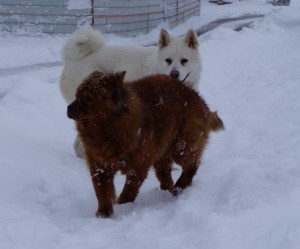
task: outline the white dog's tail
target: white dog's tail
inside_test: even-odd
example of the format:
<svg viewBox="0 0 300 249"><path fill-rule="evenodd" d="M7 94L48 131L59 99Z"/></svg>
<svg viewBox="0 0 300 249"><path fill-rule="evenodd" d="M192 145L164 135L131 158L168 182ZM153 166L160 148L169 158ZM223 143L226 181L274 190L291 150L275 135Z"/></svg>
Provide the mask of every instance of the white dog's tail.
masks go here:
<svg viewBox="0 0 300 249"><path fill-rule="evenodd" d="M82 59L95 51L101 47L105 42L103 35L99 32L85 28L81 28L73 33L66 43L63 50L63 57L64 61L73 61Z"/></svg>

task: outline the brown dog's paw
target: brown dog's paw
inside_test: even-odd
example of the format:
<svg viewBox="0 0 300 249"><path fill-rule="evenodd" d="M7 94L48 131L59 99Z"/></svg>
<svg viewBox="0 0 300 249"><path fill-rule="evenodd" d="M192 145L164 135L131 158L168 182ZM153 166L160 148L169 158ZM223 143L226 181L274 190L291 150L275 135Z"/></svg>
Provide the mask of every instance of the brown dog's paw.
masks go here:
<svg viewBox="0 0 300 249"><path fill-rule="evenodd" d="M176 187L172 189L171 192L174 197L175 197L182 193L183 189L179 187Z"/></svg>
<svg viewBox="0 0 300 249"><path fill-rule="evenodd" d="M96 213L96 216L102 218L109 218L113 213L113 209L111 208L101 207L103 208L99 208Z"/></svg>
<svg viewBox="0 0 300 249"><path fill-rule="evenodd" d="M133 200L135 199L129 196L122 195L118 198L117 203L119 204L123 204L127 203L135 201Z"/></svg>
<svg viewBox="0 0 300 249"><path fill-rule="evenodd" d="M173 183L174 182L169 182L171 183L164 183L160 184L160 189L163 190L168 191L172 191Z"/></svg>
<svg viewBox="0 0 300 249"><path fill-rule="evenodd" d="M101 218L109 218L111 215L111 213L107 212L99 211L99 209L96 213L96 217Z"/></svg>

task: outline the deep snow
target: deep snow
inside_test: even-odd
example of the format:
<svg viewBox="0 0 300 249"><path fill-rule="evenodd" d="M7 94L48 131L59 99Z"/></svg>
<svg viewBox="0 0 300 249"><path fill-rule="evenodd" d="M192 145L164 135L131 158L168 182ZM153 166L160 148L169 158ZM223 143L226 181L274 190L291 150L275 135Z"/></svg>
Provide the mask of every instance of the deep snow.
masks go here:
<svg viewBox="0 0 300 249"><path fill-rule="evenodd" d="M151 171L135 203L115 206L115 213L111 219L101 219L94 217L97 205L91 181L84 161L75 157L72 147L75 134L74 123L66 117L66 106L59 92L58 83L62 66L40 68L24 66L61 60L60 51L67 37L63 36L24 37L2 34L0 38L0 189L0 249L86 249L113 248L207 249L298 249L300 245L300 72L300 4L293 0L290 7L274 7L261 0L249 0L221 6L204 3L200 17L195 17L170 32L176 34L183 34L189 26L195 28L218 17L230 17L246 13L263 13L267 16L236 33L228 24L199 37L203 66L203 71L199 90L212 109L217 109L226 126L226 131L212 134L210 142L204 154L203 162L194 180L193 185L176 198L158 188L158 182ZM133 42L143 44L154 42L160 29L156 29L151 34L130 39L121 38L113 35L108 36L108 41L116 43ZM119 193L124 180L119 174L114 181ZM180 171L175 170L173 176L178 177Z"/></svg>

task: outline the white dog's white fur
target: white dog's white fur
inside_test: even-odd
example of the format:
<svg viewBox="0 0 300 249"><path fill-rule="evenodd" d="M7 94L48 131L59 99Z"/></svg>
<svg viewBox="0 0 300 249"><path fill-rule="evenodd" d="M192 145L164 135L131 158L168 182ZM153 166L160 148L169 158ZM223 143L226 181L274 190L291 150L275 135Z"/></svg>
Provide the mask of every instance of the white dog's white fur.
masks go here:
<svg viewBox="0 0 300 249"><path fill-rule="evenodd" d="M84 28L76 31L67 41L63 49L64 68L60 81L60 86L62 94L69 105L75 98L75 93L78 86L90 73L97 70L106 73L111 73L121 71L126 71L125 81L130 81L142 78L148 75L160 73L179 77L181 81L189 74L185 81L191 83L197 91L201 68L201 62L198 50L198 42L197 37L194 31L190 29L184 37L171 37L166 30L162 29L160 33L159 42L157 47L126 46L106 44L103 35L99 32Z"/></svg>
<svg viewBox="0 0 300 249"><path fill-rule="evenodd" d="M69 105L75 98L76 90L80 83L91 73L96 70L105 73L112 73L122 71L126 71L125 82L136 80L152 74L164 74L184 80L197 90L201 71L201 61L198 49L199 46L196 33L192 29L188 30L184 37L176 37L170 36L166 30L161 29L159 39L158 46L147 47L135 46L107 45L103 36L100 32L84 28L78 30L73 33L64 46L63 51L64 68L60 80L60 87L62 95ZM74 146L76 154L82 158L83 152L77 137Z"/></svg>

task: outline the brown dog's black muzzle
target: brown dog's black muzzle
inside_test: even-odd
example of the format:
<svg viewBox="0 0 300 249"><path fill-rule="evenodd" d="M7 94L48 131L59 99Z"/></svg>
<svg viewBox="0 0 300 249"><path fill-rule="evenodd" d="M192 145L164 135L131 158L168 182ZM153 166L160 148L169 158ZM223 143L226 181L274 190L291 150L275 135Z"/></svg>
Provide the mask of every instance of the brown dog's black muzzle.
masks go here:
<svg viewBox="0 0 300 249"><path fill-rule="evenodd" d="M73 119L75 119L74 111L74 107L71 103L67 108L67 114L68 118Z"/></svg>

